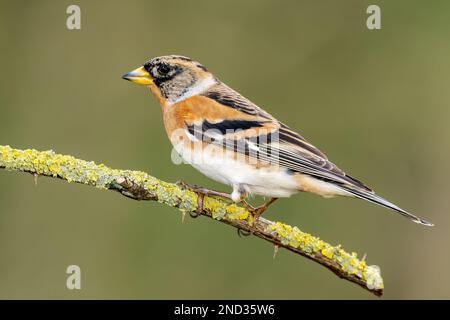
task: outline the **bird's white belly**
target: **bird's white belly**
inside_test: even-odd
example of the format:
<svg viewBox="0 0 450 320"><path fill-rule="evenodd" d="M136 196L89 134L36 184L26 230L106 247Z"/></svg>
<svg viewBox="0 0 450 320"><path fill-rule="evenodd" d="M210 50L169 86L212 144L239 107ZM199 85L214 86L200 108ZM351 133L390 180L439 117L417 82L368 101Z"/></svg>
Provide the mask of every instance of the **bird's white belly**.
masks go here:
<svg viewBox="0 0 450 320"><path fill-rule="evenodd" d="M217 148L216 150L206 150L202 152L197 151L195 152L181 144L174 147L183 159L205 175L214 180L234 187L239 186L243 187L248 193L269 197L288 197L299 191L298 185L292 175L288 173L284 169L276 167L265 167L257 168L256 165L247 163L245 161L233 159L232 155L223 152Z"/></svg>

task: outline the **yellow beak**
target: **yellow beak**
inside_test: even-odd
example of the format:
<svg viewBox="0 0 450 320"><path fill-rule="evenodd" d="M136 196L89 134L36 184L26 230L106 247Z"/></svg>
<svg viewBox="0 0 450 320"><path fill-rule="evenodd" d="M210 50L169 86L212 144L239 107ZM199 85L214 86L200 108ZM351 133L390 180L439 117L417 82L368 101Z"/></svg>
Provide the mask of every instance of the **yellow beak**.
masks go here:
<svg viewBox="0 0 450 320"><path fill-rule="evenodd" d="M144 67L140 67L122 76L123 79L128 80L134 83L144 85L150 85L154 83L153 79L150 74L146 71Z"/></svg>

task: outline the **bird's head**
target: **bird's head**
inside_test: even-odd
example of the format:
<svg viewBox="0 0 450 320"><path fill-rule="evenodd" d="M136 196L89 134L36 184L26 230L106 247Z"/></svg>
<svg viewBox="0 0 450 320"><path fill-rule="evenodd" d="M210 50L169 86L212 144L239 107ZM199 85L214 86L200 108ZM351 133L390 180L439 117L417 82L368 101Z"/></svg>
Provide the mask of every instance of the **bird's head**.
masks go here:
<svg viewBox="0 0 450 320"><path fill-rule="evenodd" d="M158 96L164 103L173 104L182 101L205 91L210 87L218 83L218 81L206 68L199 63L189 58L176 55L170 55L152 58L142 66L124 75L122 78L138 84L149 86L153 93Z"/></svg>

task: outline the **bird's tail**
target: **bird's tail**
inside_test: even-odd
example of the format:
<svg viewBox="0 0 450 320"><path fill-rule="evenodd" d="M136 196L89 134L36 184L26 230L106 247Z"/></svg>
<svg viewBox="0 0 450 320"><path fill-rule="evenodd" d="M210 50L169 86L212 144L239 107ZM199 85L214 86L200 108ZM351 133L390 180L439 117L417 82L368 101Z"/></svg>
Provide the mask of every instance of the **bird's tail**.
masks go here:
<svg viewBox="0 0 450 320"><path fill-rule="evenodd" d="M367 190L357 189L351 186L345 185L341 185L340 188L354 196L358 198L366 200L374 203L391 209L410 219L416 223L421 224L427 226L434 226L434 224L426 220L420 218L404 210L392 203L370 191Z"/></svg>

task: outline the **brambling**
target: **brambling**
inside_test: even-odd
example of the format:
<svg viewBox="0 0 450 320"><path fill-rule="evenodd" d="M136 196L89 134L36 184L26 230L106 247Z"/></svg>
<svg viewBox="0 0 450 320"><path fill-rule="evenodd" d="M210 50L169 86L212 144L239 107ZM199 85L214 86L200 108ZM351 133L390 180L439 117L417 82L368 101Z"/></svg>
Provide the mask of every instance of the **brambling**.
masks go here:
<svg viewBox="0 0 450 320"><path fill-rule="evenodd" d="M297 192L310 192L324 197L347 196L363 199L391 209L419 224L429 226L433 224L408 212L379 196L370 188L362 182L350 176L329 161L326 155L300 135L249 100L223 83L198 62L183 56L169 55L150 59L142 66L124 75L123 78L132 82L147 86L160 103L166 131L175 149L183 159L211 179L231 186L233 190L231 195L219 192L208 190L209 194L224 196L249 207L257 219L277 198L288 197ZM252 208L245 200L248 195L258 195L271 198L260 208Z"/></svg>

